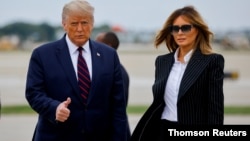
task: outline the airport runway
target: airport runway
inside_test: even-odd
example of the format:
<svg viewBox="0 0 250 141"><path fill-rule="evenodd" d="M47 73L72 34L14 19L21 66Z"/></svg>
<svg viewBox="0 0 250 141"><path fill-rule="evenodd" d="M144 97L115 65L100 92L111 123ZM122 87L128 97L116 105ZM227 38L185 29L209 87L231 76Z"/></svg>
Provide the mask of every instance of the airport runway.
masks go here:
<svg viewBox="0 0 250 141"><path fill-rule="evenodd" d="M122 45L118 51L120 58L121 63L124 65L128 72L130 77L130 86L129 105L136 105L141 104L143 105L151 103L152 99L152 95L151 90L154 79L154 63L155 59L158 55L163 54L167 52L166 48L155 49L149 45L140 45L128 44ZM24 96L24 91L26 74L28 65L29 58L31 53L30 51L24 51L6 52L0 51L0 95L1 101L3 105L22 104L26 103ZM237 72L239 75L238 79L235 80L227 79L224 81L224 85L225 105L250 105L250 67L249 63L250 59L250 50L242 51L225 51L217 49L219 53L223 54L225 59L225 72Z"/></svg>

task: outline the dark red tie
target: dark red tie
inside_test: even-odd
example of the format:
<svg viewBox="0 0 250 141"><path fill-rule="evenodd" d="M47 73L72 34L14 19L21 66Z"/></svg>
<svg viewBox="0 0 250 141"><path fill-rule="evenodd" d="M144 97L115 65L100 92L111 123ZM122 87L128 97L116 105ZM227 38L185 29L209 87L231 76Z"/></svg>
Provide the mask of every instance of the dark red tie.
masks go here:
<svg viewBox="0 0 250 141"><path fill-rule="evenodd" d="M87 65L84 58L83 59L82 52L83 48L82 47L78 47L78 51L79 51L77 67L78 80L78 84L80 89L80 93L83 98L84 102L85 105L87 102L87 98L89 93L91 81L90 82L90 77Z"/></svg>

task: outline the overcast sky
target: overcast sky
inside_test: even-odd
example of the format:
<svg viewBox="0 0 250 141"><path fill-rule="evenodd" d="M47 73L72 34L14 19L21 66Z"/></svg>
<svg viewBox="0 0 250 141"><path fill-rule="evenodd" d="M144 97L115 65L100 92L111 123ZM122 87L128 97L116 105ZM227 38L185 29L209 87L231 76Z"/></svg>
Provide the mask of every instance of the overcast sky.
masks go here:
<svg viewBox="0 0 250 141"><path fill-rule="evenodd" d="M234 30L246 28L250 28L250 0L88 0L95 8L95 25L105 24L120 25L126 29L141 30L145 29L146 30L157 29L161 28L168 16L176 9L188 5L194 5L212 30L227 30L232 29ZM70 0L1 0L0 9L0 27L16 21L22 21L34 23L46 22L52 25L60 25L61 21L61 15L62 7Z"/></svg>

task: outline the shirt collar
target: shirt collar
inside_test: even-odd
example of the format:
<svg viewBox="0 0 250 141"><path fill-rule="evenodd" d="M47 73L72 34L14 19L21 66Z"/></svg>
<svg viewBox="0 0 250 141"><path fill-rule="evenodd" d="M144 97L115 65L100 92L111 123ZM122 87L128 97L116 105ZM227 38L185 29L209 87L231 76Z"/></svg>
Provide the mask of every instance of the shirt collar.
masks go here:
<svg viewBox="0 0 250 141"><path fill-rule="evenodd" d="M76 46L69 38L67 34L66 37L66 42L68 46L70 54L75 54L73 53L77 52L78 46ZM83 51L87 53L91 53L90 52L89 40L81 47L83 47Z"/></svg>
<svg viewBox="0 0 250 141"><path fill-rule="evenodd" d="M185 64L186 62L187 64L190 59L193 51L193 50L192 48L184 57ZM174 55L175 61L176 63L178 61L177 57L178 58L179 49L178 47Z"/></svg>

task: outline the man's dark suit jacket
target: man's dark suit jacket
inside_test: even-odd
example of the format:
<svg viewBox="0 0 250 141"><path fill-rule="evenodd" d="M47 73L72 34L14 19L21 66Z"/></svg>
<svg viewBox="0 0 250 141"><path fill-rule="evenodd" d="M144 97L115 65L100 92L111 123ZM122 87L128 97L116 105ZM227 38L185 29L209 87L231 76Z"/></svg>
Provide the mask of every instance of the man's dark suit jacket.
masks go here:
<svg viewBox="0 0 250 141"><path fill-rule="evenodd" d="M129 97L129 87L130 81L128 73L124 67L125 66L121 65L121 70L123 78L124 83L125 97L126 102L126 106L127 108ZM129 122L128 120L128 124L126 125L128 125L127 130L128 128L127 133L127 139L130 140L131 134Z"/></svg>
<svg viewBox="0 0 250 141"><path fill-rule="evenodd" d="M123 78L124 84L125 95L126 105L128 104L129 96L129 84L130 80L129 82L129 76L126 70L122 64L121 66L121 70Z"/></svg>
<svg viewBox="0 0 250 141"><path fill-rule="evenodd" d="M63 38L57 41L43 45L35 49L34 50L31 56L27 75L26 90L26 98L31 107L40 115L36 127L33 140L38 141L83 141L87 140L96 141L106 140L113 141L126 141L126 135L127 117L126 114L126 104L124 96L124 89L122 76L120 66L120 62L117 54L115 50L105 45L89 40L92 58L92 82L90 91L86 106L84 106L82 99L79 93L79 88L77 82L76 74L73 66L66 41L64 36ZM67 100L67 96L71 98L71 102L68 107L70 110L70 117L65 123L59 123L55 121L55 115L57 106L63 101Z"/></svg>
<svg viewBox="0 0 250 141"><path fill-rule="evenodd" d="M224 94L223 96L224 59L222 55L218 54L203 55L199 49L196 49L193 54L187 66L183 76L182 81L180 85L178 97L177 102L177 109L178 123L181 125L223 125L224 117ZM165 105L164 98L164 94L167 81L169 75L174 62L174 52L164 55L158 56L155 62L155 81L153 87L153 95L154 99L152 104L149 107L140 120L132 134L131 141L150 141L155 140L159 136L161 124L161 116Z"/></svg>

